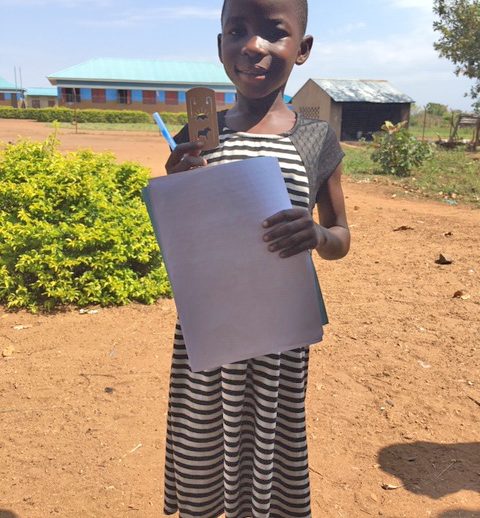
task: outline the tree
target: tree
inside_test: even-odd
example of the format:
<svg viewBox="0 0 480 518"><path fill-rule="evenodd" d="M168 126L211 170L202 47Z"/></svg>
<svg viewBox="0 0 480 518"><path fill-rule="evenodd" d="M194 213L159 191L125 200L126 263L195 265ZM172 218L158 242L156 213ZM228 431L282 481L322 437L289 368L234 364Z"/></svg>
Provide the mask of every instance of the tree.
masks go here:
<svg viewBox="0 0 480 518"><path fill-rule="evenodd" d="M440 39L434 44L434 48L439 52L440 56L447 58L456 65L455 71L456 75L463 75L476 81L470 92L470 96L476 101L476 109L480 109L480 0L434 0L434 13L439 17L434 22L434 30L440 33Z"/></svg>
<svg viewBox="0 0 480 518"><path fill-rule="evenodd" d="M448 112L448 106L442 104L430 102L426 106L426 110L429 114L441 117L445 116Z"/></svg>

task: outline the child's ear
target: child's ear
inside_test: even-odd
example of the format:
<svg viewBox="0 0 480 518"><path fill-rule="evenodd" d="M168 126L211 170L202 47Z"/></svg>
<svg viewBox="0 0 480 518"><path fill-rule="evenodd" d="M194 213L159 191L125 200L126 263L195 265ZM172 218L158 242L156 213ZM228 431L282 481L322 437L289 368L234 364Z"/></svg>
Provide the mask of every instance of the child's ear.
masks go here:
<svg viewBox="0 0 480 518"><path fill-rule="evenodd" d="M295 62L298 66L304 64L307 60L310 54L313 44L313 37L309 35L305 35L302 39L297 57Z"/></svg>
<svg viewBox="0 0 480 518"><path fill-rule="evenodd" d="M222 56L222 52L221 48L222 44L222 35L221 33L217 35L217 50L219 59L221 63L223 63Z"/></svg>

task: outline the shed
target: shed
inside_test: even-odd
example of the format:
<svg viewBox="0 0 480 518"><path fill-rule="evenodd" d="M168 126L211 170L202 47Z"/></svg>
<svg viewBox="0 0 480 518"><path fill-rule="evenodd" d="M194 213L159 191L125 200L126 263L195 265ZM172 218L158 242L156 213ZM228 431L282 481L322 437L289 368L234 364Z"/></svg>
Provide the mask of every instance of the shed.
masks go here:
<svg viewBox="0 0 480 518"><path fill-rule="evenodd" d="M50 83L58 88L59 105L75 105L80 108L137 109L152 113L156 111L186 111L186 101L185 94L188 89L195 87L210 87L216 92L217 106L223 107L233 104L235 100L235 89L221 65L215 63L125 59L97 58L85 62L47 76Z"/></svg>
<svg viewBox="0 0 480 518"><path fill-rule="evenodd" d="M58 99L57 92L57 88L49 87L34 87L26 89L26 106L29 108L38 108L53 107L57 106Z"/></svg>
<svg viewBox="0 0 480 518"><path fill-rule="evenodd" d="M5 106L18 107L19 102L23 97L24 88L20 88L0 77L0 106Z"/></svg>
<svg viewBox="0 0 480 518"><path fill-rule="evenodd" d="M396 123L403 121L409 121L411 106L413 99L399 91L387 81L381 80L313 79L309 79L294 96L292 102L295 109L307 117L328 121L340 140L357 140L361 138L371 138L372 134L380 130L386 120Z"/></svg>

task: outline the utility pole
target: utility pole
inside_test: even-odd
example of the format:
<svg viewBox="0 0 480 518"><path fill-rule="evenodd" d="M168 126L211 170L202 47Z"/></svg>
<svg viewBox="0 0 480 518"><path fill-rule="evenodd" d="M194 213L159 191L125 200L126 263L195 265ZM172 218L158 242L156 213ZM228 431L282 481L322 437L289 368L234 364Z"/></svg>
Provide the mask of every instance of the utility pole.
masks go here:
<svg viewBox="0 0 480 518"><path fill-rule="evenodd" d="M17 73L16 66L14 66L14 73L15 89L15 93L13 94L15 97L15 103L12 102L12 106L19 108L18 107L18 100L17 93L18 89L17 78Z"/></svg>
<svg viewBox="0 0 480 518"><path fill-rule="evenodd" d="M427 106L425 106L424 115L423 127L422 134L422 143L425 139L425 133L427 118Z"/></svg>

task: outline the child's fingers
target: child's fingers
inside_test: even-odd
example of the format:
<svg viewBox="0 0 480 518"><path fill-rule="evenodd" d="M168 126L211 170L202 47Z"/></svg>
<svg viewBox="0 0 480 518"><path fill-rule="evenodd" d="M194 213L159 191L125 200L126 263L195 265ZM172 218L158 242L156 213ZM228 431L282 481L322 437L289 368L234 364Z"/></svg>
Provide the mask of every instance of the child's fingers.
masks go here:
<svg viewBox="0 0 480 518"><path fill-rule="evenodd" d="M318 245L317 240L316 233L311 231L310 229L305 229L305 230L281 239L269 245L269 251L274 252L281 251L280 255L283 257L288 257L304 251L306 250L313 249Z"/></svg>
<svg viewBox="0 0 480 518"><path fill-rule="evenodd" d="M279 254L281 258L288 258L308 250L313 249L310 247L296 246L297 247L290 248L286 250L284 250Z"/></svg>
<svg viewBox="0 0 480 518"><path fill-rule="evenodd" d="M264 240L267 242L276 240L285 236L289 236L301 231L304 229L313 229L314 223L312 219L303 217L295 220L279 223L270 231L264 235Z"/></svg>
<svg viewBox="0 0 480 518"><path fill-rule="evenodd" d="M298 208L289 209L283 210L273 215L266 219L263 223L263 228L268 228L278 224L285 221L292 221L300 218L304 216L308 216L308 212L304 209Z"/></svg>
<svg viewBox="0 0 480 518"><path fill-rule="evenodd" d="M203 141L198 141L196 142L189 142L178 145L172 152L165 165L166 170L168 174L184 171L197 167L205 166L207 161L199 156L204 145Z"/></svg>
<svg viewBox="0 0 480 518"><path fill-rule="evenodd" d="M169 171L167 170L168 174L185 171L207 165L207 163L205 159L201 157L189 155L185 155L178 164Z"/></svg>

